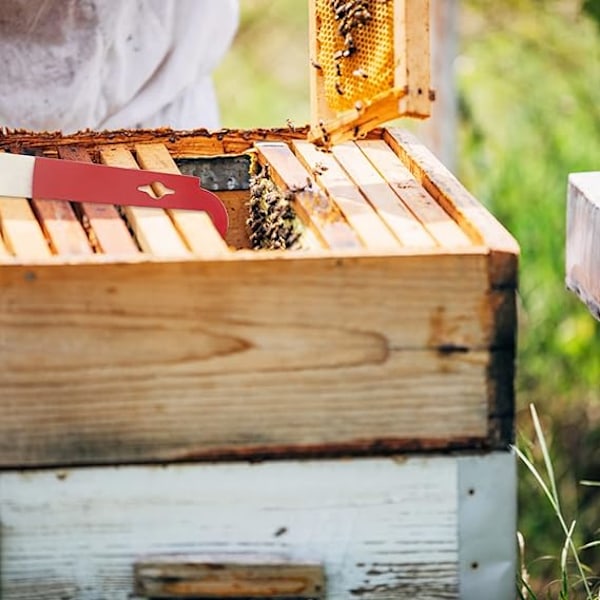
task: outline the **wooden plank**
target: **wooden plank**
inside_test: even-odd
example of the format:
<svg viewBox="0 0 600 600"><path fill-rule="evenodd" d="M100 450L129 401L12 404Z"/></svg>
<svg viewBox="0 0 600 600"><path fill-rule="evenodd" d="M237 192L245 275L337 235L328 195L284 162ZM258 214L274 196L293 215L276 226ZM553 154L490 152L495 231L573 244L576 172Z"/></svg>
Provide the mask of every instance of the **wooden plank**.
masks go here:
<svg viewBox="0 0 600 600"><path fill-rule="evenodd" d="M180 257L189 253L186 246L178 234L166 212L161 209L128 206L124 208L125 214L142 250L161 257ZM102 162L109 165L130 168L139 168L132 154L125 148L121 146L101 149L100 154Z"/></svg>
<svg viewBox="0 0 600 600"><path fill-rule="evenodd" d="M406 165L414 176L428 192L460 225L476 244L482 244L490 248L490 278L493 286L503 288L516 287L519 249L518 243L510 234L460 183L418 139L408 132L397 129L387 129L384 133L384 138L390 146Z"/></svg>
<svg viewBox="0 0 600 600"><path fill-rule="evenodd" d="M331 201L318 187L309 173L290 149L288 144L280 142L256 143L259 159L264 164L268 164L271 175L279 186L289 190L295 191L295 207L299 216L307 227L313 229L326 246L332 249L360 248L361 244L356 234L335 205Z"/></svg>
<svg viewBox="0 0 600 600"><path fill-rule="evenodd" d="M566 269L566 278L567 286L577 294L596 318L600 320L600 172L569 174L567 210Z"/></svg>
<svg viewBox="0 0 600 600"><path fill-rule="evenodd" d="M54 252L60 255L78 255L89 256L93 253L90 242L82 225L78 219L73 208L69 202L50 199L32 198L31 205ZM39 149L36 154L43 155Z"/></svg>
<svg viewBox="0 0 600 600"><path fill-rule="evenodd" d="M77 600L126 597L133 592L133 565L136 560L171 555L174 560L196 555L213 556L216 561L243 561L247 556L284 557L290 562L318 562L324 566L327 577L327 600L391 598L436 600L460 598L457 537L459 533L458 458L443 457L370 460L243 463L207 465L114 468L0 473L0 505L3 540L1 563L3 600L32 600L67 597ZM497 573L493 543L486 558L477 553L483 572ZM483 497L496 498L503 483L495 480L495 487L476 487ZM485 527L478 532L476 540L487 539ZM502 532L507 539L514 540L515 530ZM488 596L495 599L493 575Z"/></svg>
<svg viewBox="0 0 600 600"><path fill-rule="evenodd" d="M139 130L120 130L108 132L86 131L63 135L59 132L0 131L0 149L15 149L25 148L29 149L54 147L66 145L76 145L91 150L123 144L128 149L139 143L163 143L174 156L182 158L194 158L200 156L212 156L226 154L238 154L250 150L256 141L289 141L293 139L306 139L308 132L308 126L291 128L286 126L281 128L245 130L235 129L225 129L217 132L200 129L185 131L177 131L167 128ZM380 130L371 134L378 138L382 137Z"/></svg>
<svg viewBox="0 0 600 600"><path fill-rule="evenodd" d="M118 255L137 254L139 251L135 242L129 232L125 223L114 206L89 203L82 203L75 206L75 210L79 209L83 225L91 242L100 253ZM61 159L85 162L93 162L87 150L73 146L65 146L58 149L58 154Z"/></svg>
<svg viewBox="0 0 600 600"><path fill-rule="evenodd" d="M246 223L248 216L248 209L247 205L249 198L249 192L246 188L242 190L235 190L219 191L215 192L226 206L228 211L229 219L229 226L225 240L228 246L237 249L246 249L250 248L250 243Z"/></svg>
<svg viewBox="0 0 600 600"><path fill-rule="evenodd" d="M7 249L19 258L26 260L33 260L47 257L52 254L38 222L26 198L12 198L0 196L0 228Z"/></svg>
<svg viewBox="0 0 600 600"><path fill-rule="evenodd" d="M397 156L384 141L365 141L359 143L361 149L402 201L424 226L442 248L464 248L473 244L467 235L451 217L427 192L420 184Z"/></svg>
<svg viewBox="0 0 600 600"><path fill-rule="evenodd" d="M11 256L11 254L7 248L5 244L3 239L0 236L0 260L1 260L10 256Z"/></svg>
<svg viewBox="0 0 600 600"><path fill-rule="evenodd" d="M429 447L442 448L485 444L488 436L489 366L498 339L495 302L490 298L486 256L476 254L372 257L260 259L252 254L252 260L118 264L101 264L28 267L7 264L0 272L0 308L0 324L4 337L0 359L5 366L0 375L0 462L3 466L162 460L172 458L268 454L355 453Z"/></svg>
<svg viewBox="0 0 600 600"><path fill-rule="evenodd" d="M325 577L323 567L319 565L287 562L258 555L254 557L241 556L236 559L225 557L178 557L158 559L136 563L134 567L135 587L135 594L145 598L173 600L177 598L203 599L208 600L212 598L221 599L226 598L242 600L253 598L280 600L325 600L326 596Z"/></svg>
<svg viewBox="0 0 600 600"><path fill-rule="evenodd" d="M70 203L62 201L39 199L34 198L31 203L46 236L56 254L67 256L72 255L91 255L93 252L85 232Z"/></svg>
<svg viewBox="0 0 600 600"><path fill-rule="evenodd" d="M431 248L437 245L432 237L423 226L408 209L381 174L377 170L357 145L351 142L335 146L332 151L338 161L371 204L399 241L406 246L418 248Z"/></svg>
<svg viewBox="0 0 600 600"><path fill-rule="evenodd" d="M167 212L170 216L176 228L192 252L196 255L203 258L214 258L225 255L229 251L227 245L215 228L210 218L206 213L180 210L171 210ZM180 174L180 171L164 144L140 144L135 146L137 161L143 169L167 173ZM165 186L159 183L155 191L158 195L162 192L160 188Z"/></svg>
<svg viewBox="0 0 600 600"><path fill-rule="evenodd" d="M458 458L458 489L459 499L458 508L459 524L458 528L460 576L460 599L465 600L512 600L515 596L515 586L517 561L515 540L517 529L517 460L513 452L495 452L493 453L463 455Z"/></svg>
<svg viewBox="0 0 600 600"><path fill-rule="evenodd" d="M311 121L315 133L318 133L318 127L320 122L326 122L335 118L336 113L329 108L324 91L323 72L318 62L319 52L317 13L317 4L316 0L309 0L308 4L309 26L308 32L309 36L310 72L310 99Z"/></svg>
<svg viewBox="0 0 600 600"><path fill-rule="evenodd" d="M401 245L398 241L380 218L366 199L330 153L320 151L310 142L294 141L293 146L295 152L303 163L310 171L318 182L338 207L367 248L391 251Z"/></svg>
<svg viewBox="0 0 600 600"><path fill-rule="evenodd" d="M394 41L396 62L395 83L396 87L406 90L407 94L399 100L399 112L404 116L427 118L430 114L431 103L430 92L430 61L429 0L394 0Z"/></svg>
<svg viewBox="0 0 600 600"><path fill-rule="evenodd" d="M7 246L14 255L23 260L34 260L46 258L51 256L51 251L38 222L26 198L18 198L0 197L0 224L2 228L2 234Z"/></svg>

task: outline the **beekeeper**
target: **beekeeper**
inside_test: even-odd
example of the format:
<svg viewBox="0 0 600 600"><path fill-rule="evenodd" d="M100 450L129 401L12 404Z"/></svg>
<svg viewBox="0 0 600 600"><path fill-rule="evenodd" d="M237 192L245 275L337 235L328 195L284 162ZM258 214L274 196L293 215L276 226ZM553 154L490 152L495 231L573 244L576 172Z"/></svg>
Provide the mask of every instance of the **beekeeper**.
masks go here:
<svg viewBox="0 0 600 600"><path fill-rule="evenodd" d="M0 126L38 130L60 130L70 132L87 128L108 129L169 126L178 129L190 129L198 127L217 128L219 124L218 108L211 74L232 42L238 20L238 0L0 0Z"/></svg>

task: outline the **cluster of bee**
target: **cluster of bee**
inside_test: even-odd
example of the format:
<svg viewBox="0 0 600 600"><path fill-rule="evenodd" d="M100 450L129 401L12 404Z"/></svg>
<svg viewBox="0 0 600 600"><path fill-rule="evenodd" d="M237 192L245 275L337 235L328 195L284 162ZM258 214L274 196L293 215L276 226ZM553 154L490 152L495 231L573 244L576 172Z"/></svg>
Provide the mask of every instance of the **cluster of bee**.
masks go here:
<svg viewBox="0 0 600 600"><path fill-rule="evenodd" d="M249 213L247 224L250 241L253 249L294 249L300 247L302 231L302 226L296 215L292 205L293 196L291 192L283 193L276 186L268 174L268 169L264 168L257 171L250 179L250 198L248 203Z"/></svg>
<svg viewBox="0 0 600 600"><path fill-rule="evenodd" d="M356 29L366 27L373 18L369 10L370 0L331 0L331 7L334 13L335 20L339 22L338 31L343 40L343 49L336 51L333 56L335 63L337 80L335 86L337 92L340 96L344 94L344 90L340 80L342 76L342 61L354 55L357 51L357 47L353 33ZM359 77L367 78L368 74L363 69L357 69L352 74Z"/></svg>

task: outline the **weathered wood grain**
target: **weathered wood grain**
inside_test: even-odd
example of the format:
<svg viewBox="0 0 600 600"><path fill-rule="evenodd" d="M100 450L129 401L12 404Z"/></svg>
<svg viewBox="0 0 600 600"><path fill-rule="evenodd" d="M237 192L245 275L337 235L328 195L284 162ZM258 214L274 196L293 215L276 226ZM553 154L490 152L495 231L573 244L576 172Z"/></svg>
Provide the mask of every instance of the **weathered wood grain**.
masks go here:
<svg viewBox="0 0 600 600"><path fill-rule="evenodd" d="M340 212L337 206L320 190L310 174L291 150L288 145L282 142L256 143L259 159L263 165L268 165L270 175L281 188L294 191L295 205L295 210L305 225L313 230L326 247L336 250L361 247L361 243L354 231Z"/></svg>
<svg viewBox="0 0 600 600"><path fill-rule="evenodd" d="M215 228L209 216L203 212L178 210L167 211L177 229L187 245L194 254L202 258L216 258L229 252L227 245ZM143 169L160 172L175 174L181 173L167 149L163 144L140 144L135 147L137 161ZM158 195L164 192L159 188L165 188L157 182L155 191Z"/></svg>
<svg viewBox="0 0 600 600"><path fill-rule="evenodd" d="M176 156L180 158L229 154L237 154L250 150L257 141L290 141L294 139L305 140L308 134L308 127L286 127L267 129L257 128L252 130L224 129L216 132L202 129L178 131L166 128L149 130L83 131L68 135L63 135L59 132L36 132L4 130L0 131L0 149L8 149L16 151L29 150L67 145L75 145L97 151L101 148L122 145L132 151L137 143L163 143ZM381 139L382 131L378 130L368 134Z"/></svg>
<svg viewBox="0 0 600 600"><path fill-rule="evenodd" d="M459 598L458 547L458 460L451 458L291 462L165 467L112 468L0 474L0 520L2 524L2 548L1 563L3 600L127 598L134 590L134 563L169 557L174 561L196 553L215 560L244 562L246 557L284 560L289 563L319 563L324 566L327 580L327 600L450 599Z"/></svg>
<svg viewBox="0 0 600 600"><path fill-rule="evenodd" d="M399 241L386 226L377 213L330 153L319 151L314 145L307 142L293 142L294 151L326 192L342 213L366 246L375 249L384 249L391 251L400 245Z"/></svg>
<svg viewBox="0 0 600 600"><path fill-rule="evenodd" d="M425 118L429 116L431 107L430 86L430 44L429 25L430 19L429 0L394 0L394 40L396 64L395 77L395 87L406 89L406 95L399 100L399 114L412 117Z"/></svg>
<svg viewBox="0 0 600 600"><path fill-rule="evenodd" d="M240 463L213 465L68 469L0 473L0 578L4 600L67 599L71 600L124 599L133 597L135 572L160 581L160 573L170 572L175 583L198 567L198 563L249 565L323 565L327 582L327 600L389 600L414 599L509 600L514 597L516 512L516 458L507 451L481 455L323 461ZM149 572L145 567L158 566L160 571Z"/></svg>
<svg viewBox="0 0 600 600"><path fill-rule="evenodd" d="M600 172L570 174L569 178L567 212L566 273L567 286L576 293L589 308L591 313L600 321Z"/></svg>
<svg viewBox="0 0 600 600"><path fill-rule="evenodd" d="M142 250L161 257L182 257L190 252L176 230L167 213L161 209L130 206L124 206L124 212ZM132 154L126 148L119 146L102 149L100 153L102 162L108 165L135 169L139 168Z"/></svg>
<svg viewBox="0 0 600 600"><path fill-rule="evenodd" d="M518 260L520 250L517 242L510 234L460 183L414 135L398 129L386 129L383 136L385 140L398 155L411 172L429 193L460 225L471 237L474 243L486 245L490 250L490 280L494 287L516 288Z"/></svg>
<svg viewBox="0 0 600 600"><path fill-rule="evenodd" d="M114 206L102 204L86 203L81 203L73 208L79 210L83 225L88 228L87 233L90 240L99 252L107 254L119 255L135 254L139 252L136 244L129 232L125 223ZM84 162L93 162L88 152L82 148L74 146L62 146L58 148L58 156L63 159Z"/></svg>
<svg viewBox="0 0 600 600"><path fill-rule="evenodd" d="M7 266L0 270L0 325L4 334L0 357L5 367L0 374L0 465L152 460L198 456L258 449L277 452L277 447L372 446L376 440L389 440L392 447L421 446L441 447L486 440L488 427L486 371L497 324L489 301L486 257L475 254L354 258L289 258L284 261L254 258L240 263L235 261L29 266Z"/></svg>

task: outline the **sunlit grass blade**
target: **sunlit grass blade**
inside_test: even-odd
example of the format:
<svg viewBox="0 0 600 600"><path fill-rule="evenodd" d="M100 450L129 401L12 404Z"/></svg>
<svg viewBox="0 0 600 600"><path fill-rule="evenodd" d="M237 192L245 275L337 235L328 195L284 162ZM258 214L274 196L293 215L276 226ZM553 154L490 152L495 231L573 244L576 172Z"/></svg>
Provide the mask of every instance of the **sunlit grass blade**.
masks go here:
<svg viewBox="0 0 600 600"><path fill-rule="evenodd" d="M560 510L560 503L556 483L554 471L552 463L538 415L534 405L530 403L530 410L537 439L540 445L546 470L548 475L553 496L556 506Z"/></svg>
<svg viewBox="0 0 600 600"><path fill-rule="evenodd" d="M573 520L568 531L562 548L560 561L561 575L561 587L560 596L561 600L568 600L569 594L569 584L567 562L569 548L571 544L573 532L577 521Z"/></svg>
<svg viewBox="0 0 600 600"><path fill-rule="evenodd" d="M600 546L600 540L597 540L590 542L583 545L579 547L579 551L584 550L594 547L596 547Z"/></svg>
<svg viewBox="0 0 600 600"><path fill-rule="evenodd" d="M566 537L565 542L570 549L572 553L584 587L587 600L593 600L591 589L574 543L572 539L572 534L567 526L558 502L558 496L555 484L552 492L535 466L519 448L513 447L517 455L526 466L538 483L551 505L561 526ZM535 408L531 404L531 410L537 437L541 445L547 472L552 482L554 482L554 475L542 428L539 422Z"/></svg>

